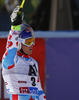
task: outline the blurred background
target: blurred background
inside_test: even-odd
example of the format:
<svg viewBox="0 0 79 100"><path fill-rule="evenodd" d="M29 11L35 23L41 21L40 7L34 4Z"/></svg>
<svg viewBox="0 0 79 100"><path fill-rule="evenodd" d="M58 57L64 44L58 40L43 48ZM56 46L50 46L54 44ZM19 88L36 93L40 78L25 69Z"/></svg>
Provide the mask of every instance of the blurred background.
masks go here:
<svg viewBox="0 0 79 100"><path fill-rule="evenodd" d="M23 10L24 10L24 20L23 22L28 24L34 29L36 38L36 46L34 46L33 54L31 56L37 60L39 64L39 68L42 85L43 88L46 94L47 100L79 100L79 0L26 0ZM10 16L12 12L16 6L21 4L22 0L0 0L0 72L1 74L1 62L2 56L5 51L8 34L9 31L11 26L10 17ZM5 85L2 78L2 75L0 74L0 100L8 100L8 95L6 92Z"/></svg>
<svg viewBox="0 0 79 100"><path fill-rule="evenodd" d="M26 2L24 6L24 15L25 13L24 21L32 26L34 30L78 30L79 28L79 0L26 0ZM10 28L10 16L13 10L16 6L21 4L22 0L1 0L0 3L0 31L8 31Z"/></svg>

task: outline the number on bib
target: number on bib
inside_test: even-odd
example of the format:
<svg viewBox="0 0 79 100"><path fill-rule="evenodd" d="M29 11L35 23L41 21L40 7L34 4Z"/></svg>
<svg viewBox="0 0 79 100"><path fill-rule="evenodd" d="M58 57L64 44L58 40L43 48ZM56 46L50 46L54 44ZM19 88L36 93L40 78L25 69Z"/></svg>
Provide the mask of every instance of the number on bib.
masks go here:
<svg viewBox="0 0 79 100"><path fill-rule="evenodd" d="M36 86L36 84L35 81L36 83L35 77L31 77L32 85L35 86Z"/></svg>

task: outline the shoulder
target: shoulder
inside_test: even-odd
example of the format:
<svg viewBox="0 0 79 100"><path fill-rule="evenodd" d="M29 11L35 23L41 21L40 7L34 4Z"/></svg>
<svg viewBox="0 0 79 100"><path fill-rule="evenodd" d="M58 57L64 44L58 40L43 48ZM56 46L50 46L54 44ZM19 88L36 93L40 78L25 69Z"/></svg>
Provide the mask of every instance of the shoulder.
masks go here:
<svg viewBox="0 0 79 100"><path fill-rule="evenodd" d="M38 63L34 58L30 57L29 57L35 64L39 64Z"/></svg>

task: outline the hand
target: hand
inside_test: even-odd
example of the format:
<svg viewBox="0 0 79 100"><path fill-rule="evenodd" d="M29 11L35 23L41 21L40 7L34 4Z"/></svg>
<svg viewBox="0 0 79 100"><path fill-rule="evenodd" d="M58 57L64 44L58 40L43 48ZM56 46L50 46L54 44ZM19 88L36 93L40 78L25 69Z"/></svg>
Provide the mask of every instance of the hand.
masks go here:
<svg viewBox="0 0 79 100"><path fill-rule="evenodd" d="M24 17L24 13L22 12L22 8L19 7L21 6L17 6L14 10L10 17L11 19L11 24L17 26L15 25L20 25L21 24Z"/></svg>

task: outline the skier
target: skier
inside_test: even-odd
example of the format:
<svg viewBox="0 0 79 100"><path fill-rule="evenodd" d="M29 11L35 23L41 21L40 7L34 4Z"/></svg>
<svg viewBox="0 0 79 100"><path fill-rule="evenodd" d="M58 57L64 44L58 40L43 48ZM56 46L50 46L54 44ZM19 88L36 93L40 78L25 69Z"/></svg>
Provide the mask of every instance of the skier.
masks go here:
<svg viewBox="0 0 79 100"><path fill-rule="evenodd" d="M36 61L31 57L29 56L32 52L33 46L35 43L35 38L33 30L30 26L26 24L22 24L24 14L23 13L22 8L21 10L20 6L17 6L14 10L12 14L11 15L11 30L10 30L7 42L6 50L3 56L2 61L2 73L4 81L5 82L8 94L9 94L10 100L46 100L46 98L45 93L44 93L42 88L41 85L38 69L38 65Z"/></svg>

